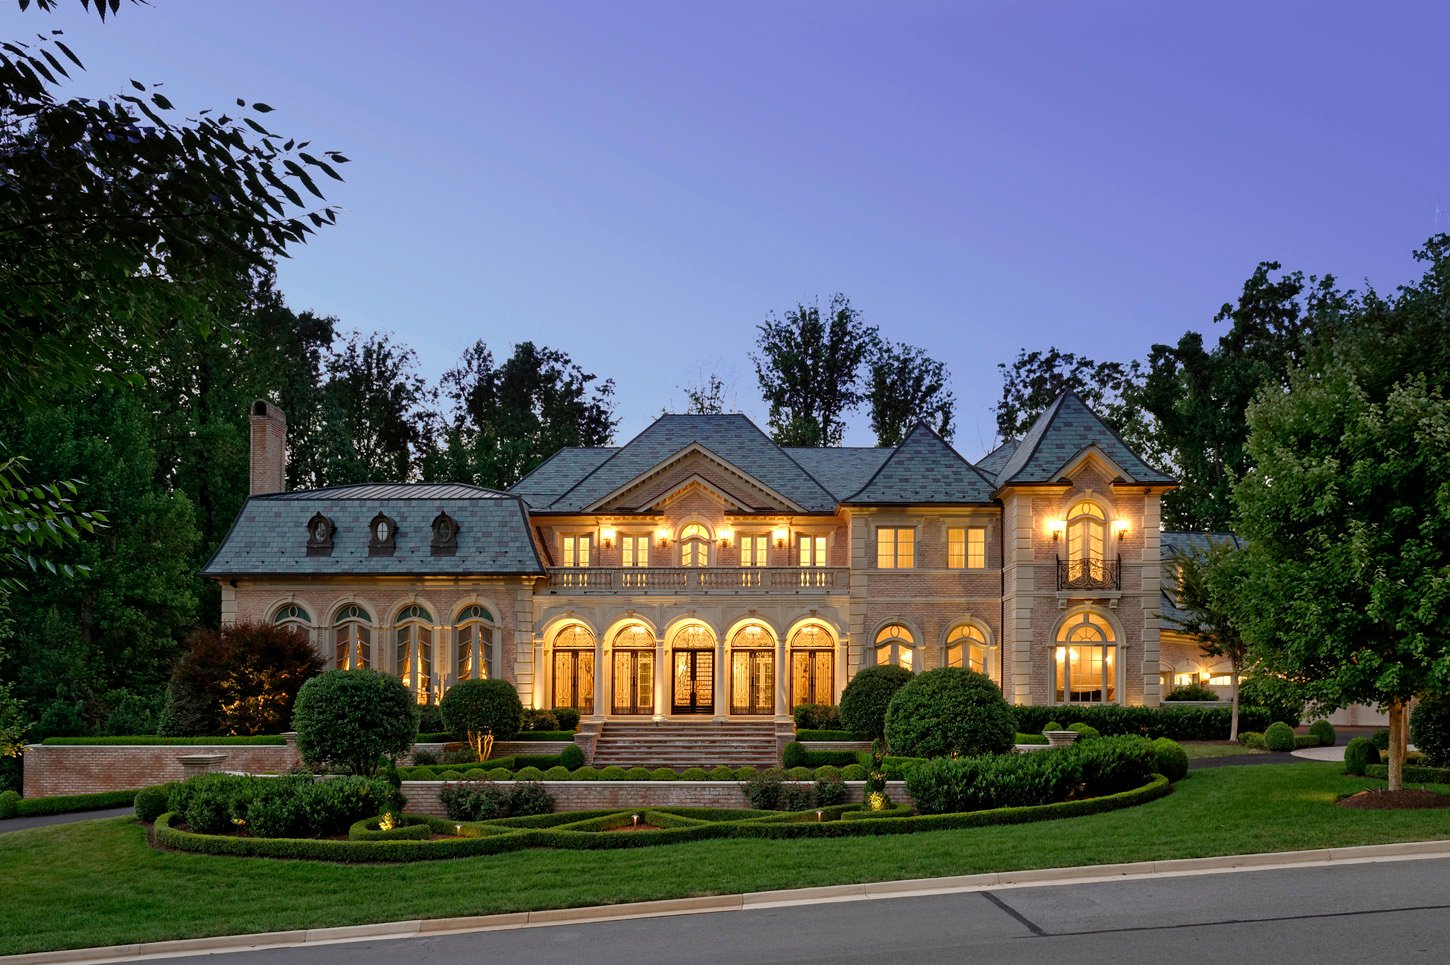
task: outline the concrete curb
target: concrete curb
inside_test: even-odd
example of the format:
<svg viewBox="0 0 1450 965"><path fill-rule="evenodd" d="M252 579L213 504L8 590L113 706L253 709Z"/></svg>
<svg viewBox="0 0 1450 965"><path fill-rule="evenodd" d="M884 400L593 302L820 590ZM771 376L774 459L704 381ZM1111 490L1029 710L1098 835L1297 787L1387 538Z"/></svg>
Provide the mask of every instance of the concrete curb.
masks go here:
<svg viewBox="0 0 1450 965"><path fill-rule="evenodd" d="M403 938L706 913L734 912L820 903L882 899L1147 878L1450 857L1450 839L1286 852L1249 854L1005 872L877 882L514 913L419 920L156 942L0 956L0 965L97 965L174 957L199 953L218 953L336 943Z"/></svg>

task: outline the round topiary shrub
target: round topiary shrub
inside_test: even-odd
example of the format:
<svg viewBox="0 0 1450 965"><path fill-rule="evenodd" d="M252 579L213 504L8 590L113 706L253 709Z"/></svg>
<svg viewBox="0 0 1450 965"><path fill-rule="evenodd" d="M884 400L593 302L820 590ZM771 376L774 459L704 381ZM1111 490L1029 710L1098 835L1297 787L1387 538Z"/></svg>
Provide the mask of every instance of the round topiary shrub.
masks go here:
<svg viewBox="0 0 1450 965"><path fill-rule="evenodd" d="M623 772L621 779L635 781L645 781L651 779L651 773L647 768L641 767L633 767Z"/></svg>
<svg viewBox="0 0 1450 965"><path fill-rule="evenodd" d="M649 779L659 781L671 781L679 779L679 775L674 769L667 767L661 767L650 772Z"/></svg>
<svg viewBox="0 0 1450 965"><path fill-rule="evenodd" d="M1151 742L1157 759L1157 772L1168 778L1170 782L1177 782L1188 775L1189 759L1185 750L1176 742L1167 738L1159 738Z"/></svg>
<svg viewBox="0 0 1450 965"><path fill-rule="evenodd" d="M867 772L865 767L859 764L851 764L841 769L841 778L846 781L864 781L867 777Z"/></svg>
<svg viewBox="0 0 1450 965"><path fill-rule="evenodd" d="M1321 719L1312 723L1309 729L1309 734L1315 738L1319 746L1334 746L1336 738L1336 731L1329 721Z"/></svg>
<svg viewBox="0 0 1450 965"><path fill-rule="evenodd" d="M1423 755L1427 765L1438 767L1450 766L1450 699L1439 697L1431 697L1418 702L1410 714L1410 740Z"/></svg>
<svg viewBox="0 0 1450 965"><path fill-rule="evenodd" d="M841 720L845 728L874 740L884 736L886 715L895 694L915 676L910 670L894 665L863 667L847 684L842 694L840 705Z"/></svg>
<svg viewBox="0 0 1450 965"><path fill-rule="evenodd" d="M1365 776L1367 766L1380 764L1381 760L1380 751L1376 748L1372 739L1364 737L1355 737L1350 740L1346 746L1344 760L1344 773L1355 776Z"/></svg>
<svg viewBox="0 0 1450 965"><path fill-rule="evenodd" d="M886 715L884 736L893 754L914 757L969 756L1007 753L1014 748L1016 730L1015 717L996 685L986 676L967 669L947 667L926 672L911 679L893 697Z"/></svg>
<svg viewBox="0 0 1450 965"><path fill-rule="evenodd" d="M543 777L543 773L538 767L530 766L522 769L514 773L513 779L517 781L540 781Z"/></svg>
<svg viewBox="0 0 1450 965"><path fill-rule="evenodd" d="M1078 722L1066 726L1068 730L1079 734L1078 740L1082 741L1101 738L1101 733L1097 729L1085 723Z"/></svg>
<svg viewBox="0 0 1450 965"><path fill-rule="evenodd" d="M693 767L685 770L679 776L681 780L692 781L702 781L707 780L708 776L707 772L703 768L697 767Z"/></svg>
<svg viewBox="0 0 1450 965"><path fill-rule="evenodd" d="M133 804L136 816L139 820L149 823L154 822L159 816L167 811L169 798L172 788L172 784L163 784L143 788L137 792Z"/></svg>
<svg viewBox="0 0 1450 965"><path fill-rule="evenodd" d="M445 728L457 735L464 736L479 754L482 739L490 735L497 740L507 740L518 734L523 722L523 706L514 687L509 681L495 679L459 681L446 691L439 705L439 709Z"/></svg>
<svg viewBox="0 0 1450 965"><path fill-rule="evenodd" d="M1288 725L1281 721L1276 721L1268 727L1264 734L1265 745L1268 750L1278 752L1286 752L1295 750L1294 733Z"/></svg>
<svg viewBox="0 0 1450 965"><path fill-rule="evenodd" d="M725 765L714 767L708 774L709 781L731 781L735 780L735 770Z"/></svg>
<svg viewBox="0 0 1450 965"><path fill-rule="evenodd" d="M600 773L600 780L612 781L625 780L628 772L621 766L616 765L612 765L604 768Z"/></svg>
<svg viewBox="0 0 1450 965"><path fill-rule="evenodd" d="M584 766L586 762L584 751L576 744L570 743L559 755L561 765L571 771L576 770Z"/></svg>
<svg viewBox="0 0 1450 965"><path fill-rule="evenodd" d="M396 677L370 669L329 671L305 682L297 694L292 725L297 734L297 747L304 762L312 767L338 766L361 776L375 773L381 758L395 759L409 752L417 735L418 709L415 697Z"/></svg>

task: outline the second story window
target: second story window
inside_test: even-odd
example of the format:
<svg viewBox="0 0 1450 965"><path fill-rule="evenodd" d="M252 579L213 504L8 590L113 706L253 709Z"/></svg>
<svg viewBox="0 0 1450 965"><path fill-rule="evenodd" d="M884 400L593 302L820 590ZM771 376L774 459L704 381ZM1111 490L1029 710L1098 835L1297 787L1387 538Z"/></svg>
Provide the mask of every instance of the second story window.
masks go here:
<svg viewBox="0 0 1450 965"><path fill-rule="evenodd" d="M709 565L710 533L703 525L696 523L685 526L679 533L680 555L680 565L688 567L701 567Z"/></svg>
<svg viewBox="0 0 1450 965"><path fill-rule="evenodd" d="M877 567L883 569L914 568L914 529L909 527L882 527L877 529L877 548L878 552Z"/></svg>
<svg viewBox="0 0 1450 965"><path fill-rule="evenodd" d="M948 540L948 567L954 569L985 569L985 530L980 528L953 527L947 530Z"/></svg>
<svg viewBox="0 0 1450 965"><path fill-rule="evenodd" d="M826 540L825 536L803 536L798 536L799 565L803 567L816 567L828 565Z"/></svg>
<svg viewBox="0 0 1450 965"><path fill-rule="evenodd" d="M739 555L740 565L744 567L759 567L768 565L768 550L769 538L765 535L744 535L739 538Z"/></svg>
<svg viewBox="0 0 1450 965"><path fill-rule="evenodd" d="M562 566L567 567L587 567L591 565L592 536L584 535L580 536L565 536L562 540Z"/></svg>
<svg viewBox="0 0 1450 965"><path fill-rule="evenodd" d="M620 538L621 556L621 566L626 567L641 567L648 566L649 560L649 536L633 536L627 535Z"/></svg>

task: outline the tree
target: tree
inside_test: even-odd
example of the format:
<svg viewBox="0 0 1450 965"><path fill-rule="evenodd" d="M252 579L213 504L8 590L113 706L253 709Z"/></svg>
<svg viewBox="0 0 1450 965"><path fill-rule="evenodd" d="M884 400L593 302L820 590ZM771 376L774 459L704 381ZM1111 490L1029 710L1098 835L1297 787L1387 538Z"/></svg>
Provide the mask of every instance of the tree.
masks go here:
<svg viewBox="0 0 1450 965"><path fill-rule="evenodd" d="M775 442L788 446L839 446L845 428L844 416L863 400L861 369L878 339L877 329L868 326L843 293L833 295L824 319L818 305L798 305L779 320L772 314L758 327L757 352L751 355L765 401L769 404L769 422Z"/></svg>
<svg viewBox="0 0 1450 965"><path fill-rule="evenodd" d="M181 736L276 734L287 728L300 687L309 679L321 672L326 665L304 632L275 624L240 623L218 630L198 629L188 637L188 649L177 661L172 672L165 715L170 733Z"/></svg>
<svg viewBox="0 0 1450 965"><path fill-rule="evenodd" d="M1003 375L1002 395L995 410L999 435L1003 440L1021 437L1060 394L1071 389L1140 455L1151 463L1164 464L1164 454L1157 442L1151 416L1140 406L1139 391L1142 375L1140 362L1102 362L1051 347L1044 352L1021 350L1011 363L998 363Z"/></svg>
<svg viewBox="0 0 1450 965"><path fill-rule="evenodd" d="M565 353L526 341L516 345L510 358L497 367L491 351L481 340L466 350L457 366L443 375L442 393L449 407L444 447L425 468L426 479L464 481L501 489L512 485L562 447L608 445L618 421L613 412L614 381L586 372Z"/></svg>
<svg viewBox="0 0 1450 965"><path fill-rule="evenodd" d="M416 477L431 440L431 405L435 396L417 370L417 353L380 332L364 337L353 333L325 362L328 378L323 391L322 420L329 436L341 447L331 451L325 474L330 485L368 482L407 481Z"/></svg>
<svg viewBox="0 0 1450 965"><path fill-rule="evenodd" d="M892 447L899 445L916 422L925 422L949 443L954 431L953 419L956 398L948 385L950 377L944 364L932 358L922 349L903 343L895 343L882 339L875 347L868 360L867 394L871 424L879 446Z"/></svg>
<svg viewBox="0 0 1450 965"><path fill-rule="evenodd" d="M1247 540L1240 610L1251 659L1266 671L1300 682L1316 713L1363 701L1387 707L1390 719L1390 789L1402 788L1407 706L1417 695L1450 693L1450 647L1445 646L1450 603L1445 574L1450 571L1450 402L1421 375L1409 374L1377 400L1350 366L1340 362L1294 372L1286 393L1264 393L1249 410L1248 454L1255 465L1236 488L1242 534Z"/></svg>
<svg viewBox="0 0 1450 965"><path fill-rule="evenodd" d="M1247 645L1239 628L1235 610L1241 599L1240 591L1244 578L1242 553L1230 539L1210 540L1207 548L1200 551L1178 551L1172 558L1178 573L1177 606L1188 615L1183 619L1163 616L1196 640L1206 657L1228 657L1231 667L1231 704L1230 741L1238 740L1239 684L1246 657Z"/></svg>

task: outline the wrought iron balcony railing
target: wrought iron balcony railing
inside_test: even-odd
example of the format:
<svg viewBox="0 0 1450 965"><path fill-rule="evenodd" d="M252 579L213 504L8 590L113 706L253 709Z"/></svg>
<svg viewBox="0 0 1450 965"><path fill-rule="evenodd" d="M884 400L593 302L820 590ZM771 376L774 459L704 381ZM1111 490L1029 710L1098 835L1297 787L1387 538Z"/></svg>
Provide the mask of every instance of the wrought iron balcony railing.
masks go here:
<svg viewBox="0 0 1450 965"><path fill-rule="evenodd" d="M1109 560L1095 559L1065 560L1058 557L1057 562L1057 590L1121 590L1121 562L1117 559Z"/></svg>
<svg viewBox="0 0 1450 965"><path fill-rule="evenodd" d="M556 592L612 594L689 594L795 593L845 590L849 588L849 568L841 567L556 567L548 570L549 589Z"/></svg>

